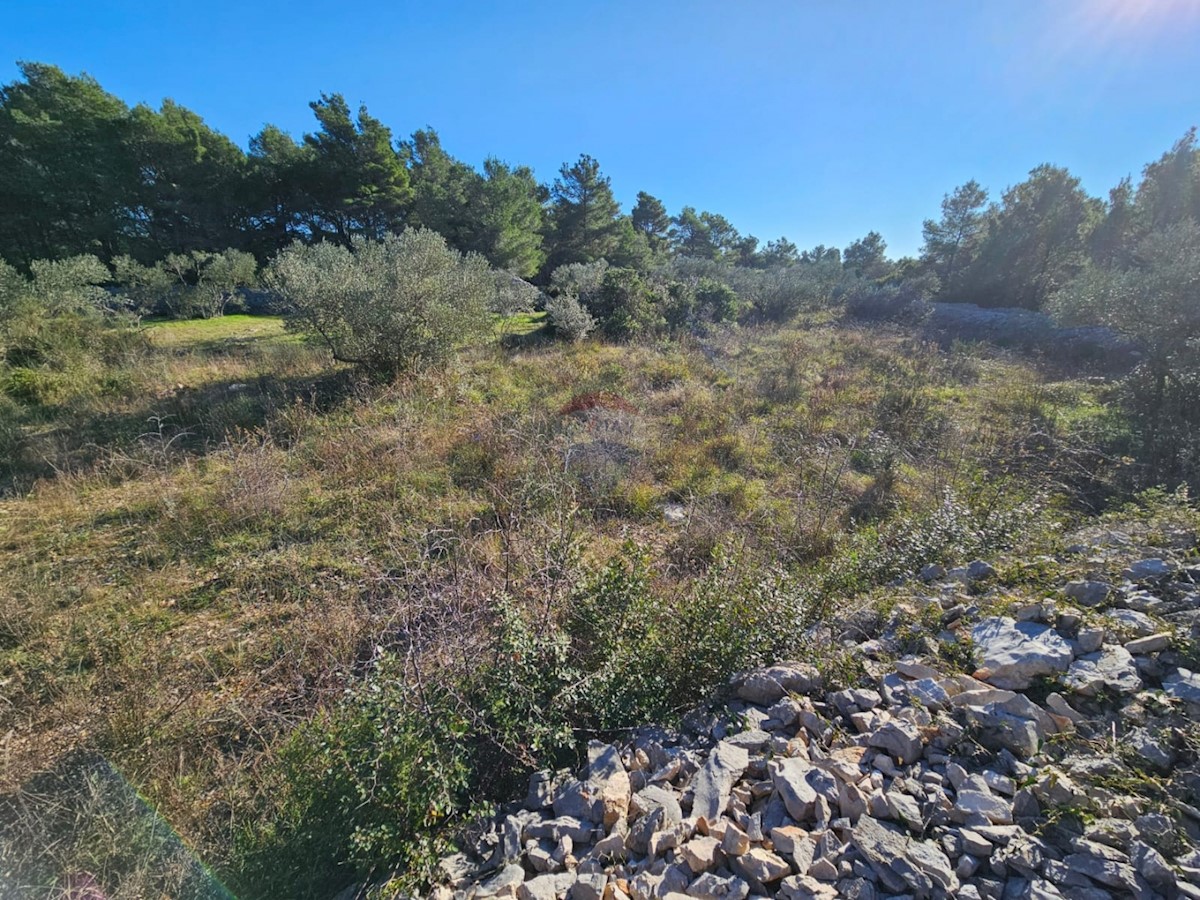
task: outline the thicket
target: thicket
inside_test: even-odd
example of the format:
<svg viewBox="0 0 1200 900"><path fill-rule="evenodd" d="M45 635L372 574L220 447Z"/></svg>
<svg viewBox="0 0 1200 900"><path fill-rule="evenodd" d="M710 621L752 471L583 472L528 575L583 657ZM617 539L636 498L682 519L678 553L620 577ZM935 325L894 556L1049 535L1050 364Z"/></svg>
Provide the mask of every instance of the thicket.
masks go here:
<svg viewBox="0 0 1200 900"><path fill-rule="evenodd" d="M127 302L103 289L110 276L107 268L94 257L82 256L55 261L36 260L27 278L0 260L0 396L34 404L49 404L75 393L97 387L138 343Z"/></svg>

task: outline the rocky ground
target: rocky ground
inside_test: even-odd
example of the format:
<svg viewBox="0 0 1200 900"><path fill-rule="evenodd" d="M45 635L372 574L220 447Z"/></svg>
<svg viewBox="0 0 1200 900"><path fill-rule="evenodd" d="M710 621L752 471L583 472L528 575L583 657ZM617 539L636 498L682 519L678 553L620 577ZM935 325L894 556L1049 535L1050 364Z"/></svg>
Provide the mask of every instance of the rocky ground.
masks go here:
<svg viewBox="0 0 1200 900"><path fill-rule="evenodd" d="M981 561L949 572L933 565L896 590L904 597L864 641L862 620L828 636L835 642L853 634L867 674L852 687L835 689L816 666L796 661L739 675L729 688L732 699L717 712L697 711L677 730L645 728L620 745L592 743L585 771L535 774L526 798L500 812L468 850L442 862L445 884L433 892L439 900L474 900L515 896L523 900L644 900L685 896L699 900L910 897L1009 898L1200 897L1200 774L1195 751L1200 741L1200 676L1191 670L1200 613L1200 566L1191 566L1193 538L1152 549L1122 532L1104 532L1069 548L1058 571L1077 575L1042 589L1045 599L1022 602L999 584L992 566ZM936 623L911 652L913 620Z"/></svg>

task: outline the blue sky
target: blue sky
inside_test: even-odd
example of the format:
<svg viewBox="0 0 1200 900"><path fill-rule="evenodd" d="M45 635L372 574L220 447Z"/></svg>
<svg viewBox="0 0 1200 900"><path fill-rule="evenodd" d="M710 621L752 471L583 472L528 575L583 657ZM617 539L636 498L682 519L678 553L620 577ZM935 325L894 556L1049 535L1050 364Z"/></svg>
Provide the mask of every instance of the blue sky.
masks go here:
<svg viewBox="0 0 1200 900"><path fill-rule="evenodd" d="M488 155L531 165L543 181L583 151L597 157L627 209L640 189L660 196L673 213L684 203L724 214L745 233L842 246L872 228L881 231L896 255L918 250L921 220L936 214L942 194L974 176L996 195L1042 161L1066 165L1097 195L1166 150L1200 115L1200 0L916 0L675 2L660 0L593 2L330 2L20 0L6 6L0 38L0 81L12 81L17 59L54 63L71 72L86 71L128 102L176 99L242 144L267 121L300 135L313 125L307 103L324 90L363 102L399 136L432 124L451 153L476 165Z"/></svg>

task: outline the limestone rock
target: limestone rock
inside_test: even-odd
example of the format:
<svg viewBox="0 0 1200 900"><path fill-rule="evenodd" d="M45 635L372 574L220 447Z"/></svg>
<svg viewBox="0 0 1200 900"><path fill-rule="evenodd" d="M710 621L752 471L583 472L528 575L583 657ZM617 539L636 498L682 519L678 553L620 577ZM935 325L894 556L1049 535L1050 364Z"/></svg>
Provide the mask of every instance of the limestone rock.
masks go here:
<svg viewBox="0 0 1200 900"><path fill-rule="evenodd" d="M1063 679L1063 685L1081 696L1094 696L1106 688L1122 693L1134 693L1142 688L1142 682L1131 654L1124 646L1106 646L1101 651L1082 656L1071 663L1067 673Z"/></svg>
<svg viewBox="0 0 1200 900"><path fill-rule="evenodd" d="M818 688L822 682L820 674L813 666L798 664L783 664L753 671L742 676L737 685L737 694L741 699L764 706L769 706L783 698L788 693L806 694Z"/></svg>
<svg viewBox="0 0 1200 900"><path fill-rule="evenodd" d="M1121 574L1129 580L1137 582L1164 578L1174 572L1177 567L1172 563L1167 562L1160 558L1148 558L1133 563Z"/></svg>
<svg viewBox="0 0 1200 900"><path fill-rule="evenodd" d="M704 900L745 900L749 895L749 884L743 879L734 877L726 878L706 872L694 880L686 889L687 895Z"/></svg>
<svg viewBox="0 0 1200 900"><path fill-rule="evenodd" d="M899 762L906 765L914 762L919 759L923 751L919 730L912 723L901 720L894 720L887 723L873 733L868 740L868 746L882 749Z"/></svg>
<svg viewBox="0 0 1200 900"><path fill-rule="evenodd" d="M1069 666L1073 657L1070 646L1065 639L1050 627L1030 622L1018 623L1007 617L994 617L981 620L972 630L971 635L980 669L975 676L997 687L1010 690L1025 690L1039 676L1065 671Z"/></svg>
<svg viewBox="0 0 1200 900"><path fill-rule="evenodd" d="M1096 581L1074 581L1066 584L1063 589L1066 596L1085 607L1095 607L1104 602L1110 594L1111 588L1107 583Z"/></svg>
<svg viewBox="0 0 1200 900"><path fill-rule="evenodd" d="M785 804L788 814L797 822L804 822L812 817L818 795L806 778L812 766L804 760L793 758L772 760L770 767L771 777L775 788Z"/></svg>
<svg viewBox="0 0 1200 900"><path fill-rule="evenodd" d="M693 780L693 794L692 817L704 817L709 822L715 821L725 810L734 783L743 773L749 764L749 754L747 750L722 741L713 752Z"/></svg>

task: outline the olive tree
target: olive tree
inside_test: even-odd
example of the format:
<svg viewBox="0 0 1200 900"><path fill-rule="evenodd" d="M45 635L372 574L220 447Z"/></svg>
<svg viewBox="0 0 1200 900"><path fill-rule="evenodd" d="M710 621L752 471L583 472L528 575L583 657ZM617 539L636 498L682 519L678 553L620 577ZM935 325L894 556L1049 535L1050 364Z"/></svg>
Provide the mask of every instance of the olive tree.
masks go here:
<svg viewBox="0 0 1200 900"><path fill-rule="evenodd" d="M229 304L236 296L240 288L254 286L257 274L257 262L251 254L233 249L228 249L222 252L194 251L188 254L170 254L159 267L174 277L178 285L179 310L176 314L197 315L203 318L214 318L224 315Z"/></svg>
<svg viewBox="0 0 1200 900"><path fill-rule="evenodd" d="M146 266L127 256L116 257L113 262L115 280L121 285L121 293L143 314L161 314L178 319L198 317L215 318L224 315L242 288L252 287L257 281L257 263L253 255L233 248L221 252L201 251L172 254L153 266Z"/></svg>
<svg viewBox="0 0 1200 900"><path fill-rule="evenodd" d="M1137 244L1129 265L1105 267L1090 264L1052 299L1052 309L1065 321L1103 325L1134 342L1143 354L1143 362L1127 381L1128 413L1145 446L1143 456L1149 462L1152 481L1182 477L1195 483L1200 477L1200 439L1198 435L1200 400L1200 227L1189 221L1150 233Z"/></svg>
<svg viewBox="0 0 1200 900"><path fill-rule="evenodd" d="M572 294L586 305L599 295L609 264L602 259L591 263L576 263L560 266L551 273L551 290L557 294Z"/></svg>
<svg viewBox="0 0 1200 900"><path fill-rule="evenodd" d="M456 252L434 231L411 229L375 242L359 236L351 239L349 248L330 243L290 245L271 263L267 282L289 308L289 327L317 335L328 346L335 359L358 365L378 375L392 375L446 362L458 346L490 330L489 302L495 291L495 278L482 256Z"/></svg>
<svg viewBox="0 0 1200 900"><path fill-rule="evenodd" d="M93 256L80 256L57 260L33 260L28 279L0 260L0 392L22 402L55 402L94 386L106 368L124 360L140 343L133 318L126 313L124 301L104 288L110 277L107 267Z"/></svg>
<svg viewBox="0 0 1200 900"><path fill-rule="evenodd" d="M556 335L573 342L582 341L596 326L596 322L575 296L570 293L562 293L546 301L546 312Z"/></svg>

